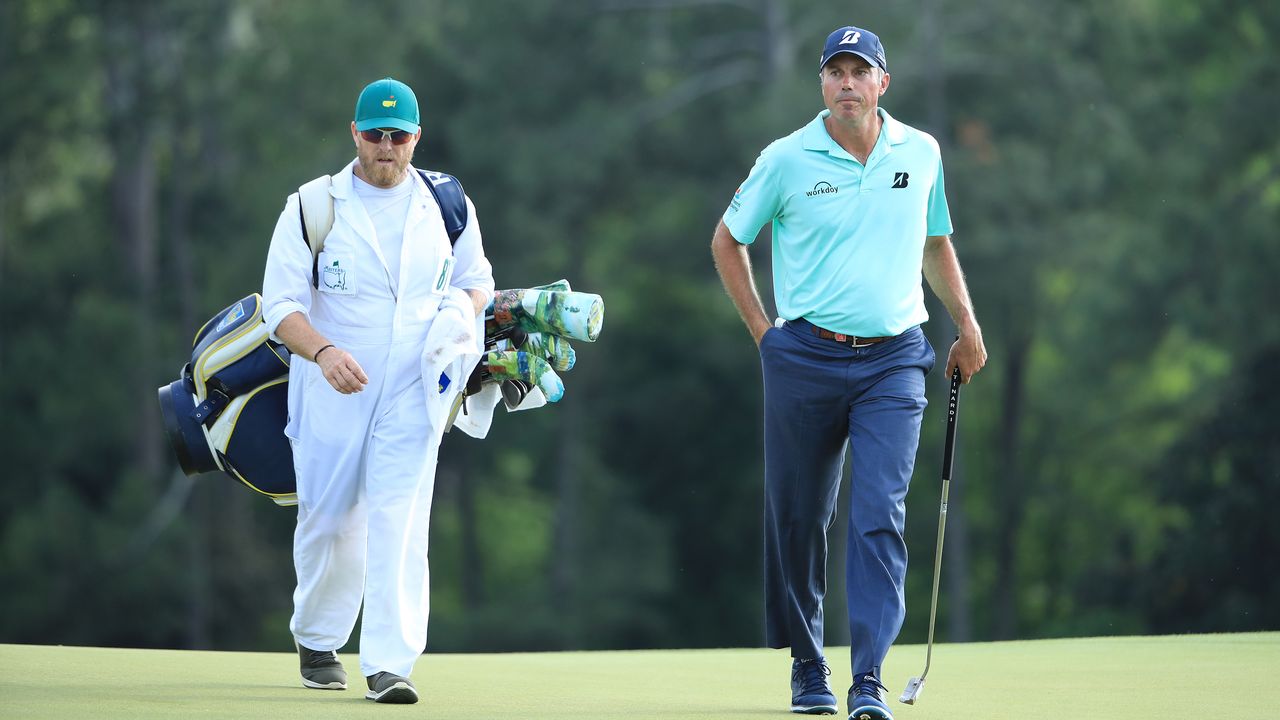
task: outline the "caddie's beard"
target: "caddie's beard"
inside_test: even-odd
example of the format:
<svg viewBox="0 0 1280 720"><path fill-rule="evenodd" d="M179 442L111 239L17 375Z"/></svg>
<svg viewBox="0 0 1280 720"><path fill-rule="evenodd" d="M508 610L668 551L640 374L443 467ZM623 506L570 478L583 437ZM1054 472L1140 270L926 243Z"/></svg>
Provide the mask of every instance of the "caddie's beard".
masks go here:
<svg viewBox="0 0 1280 720"><path fill-rule="evenodd" d="M378 187L387 188L393 187L403 180L410 158L409 152L401 153L394 149L387 151L375 146L371 152L358 152L358 159L366 179L371 184ZM389 162L379 162L383 158L391 160Z"/></svg>

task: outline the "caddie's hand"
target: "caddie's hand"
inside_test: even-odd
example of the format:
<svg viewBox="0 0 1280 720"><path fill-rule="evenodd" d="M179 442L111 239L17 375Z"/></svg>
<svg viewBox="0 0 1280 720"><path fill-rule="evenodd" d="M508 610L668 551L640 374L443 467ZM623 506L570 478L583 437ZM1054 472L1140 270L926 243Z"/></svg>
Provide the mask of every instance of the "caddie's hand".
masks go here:
<svg viewBox="0 0 1280 720"><path fill-rule="evenodd" d="M368 378L360 365L350 353L338 347L334 346L321 350L316 360L322 371L325 378L336 391L343 394L349 394L360 392L368 384Z"/></svg>
<svg viewBox="0 0 1280 720"><path fill-rule="evenodd" d="M955 368L959 367L962 384L968 384L974 375L984 367L988 357L982 337L980 328L975 324L971 330L962 330L958 338L951 347L949 352L946 369L946 377L950 378Z"/></svg>

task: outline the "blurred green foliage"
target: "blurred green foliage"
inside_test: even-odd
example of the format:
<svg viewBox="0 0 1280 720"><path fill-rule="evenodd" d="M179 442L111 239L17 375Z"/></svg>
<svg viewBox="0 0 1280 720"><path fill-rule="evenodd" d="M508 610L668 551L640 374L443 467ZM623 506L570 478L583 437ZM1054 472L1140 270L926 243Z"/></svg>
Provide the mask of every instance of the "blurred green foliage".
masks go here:
<svg viewBox="0 0 1280 720"><path fill-rule="evenodd" d="M389 74L414 86L424 111L417 165L459 175L475 203L499 287L525 287L561 278L607 299L606 330L596 345L581 344L560 405L497 419L491 439L445 438L433 518L432 650L480 650L750 645L761 642L761 428L758 360L713 270L707 245L718 217L762 146L804 124L821 108L814 62L827 31L850 22L875 29L885 41L893 80L883 106L941 141L957 242L993 358L962 396L960 455L951 508L941 627L953 639L1280 628L1280 531L1267 512L1280 502L1276 321L1280 204L1280 5L1219 0L1083 0L822 4L794 0L534 2L175 0L165 2L10 0L0 4L0 457L0 641L253 649L288 647L291 515L218 475L183 479L160 430L154 389L176 377L195 329L221 306L258 289L268 240L286 194L351 160L347 123L360 87ZM907 642L925 637L943 418L929 412L910 503ZM843 644L842 523L834 528L828 642ZM927 329L942 360L953 329L936 302ZM768 242L752 246L758 281L769 303ZM929 390L937 409L946 391L938 376Z"/></svg>

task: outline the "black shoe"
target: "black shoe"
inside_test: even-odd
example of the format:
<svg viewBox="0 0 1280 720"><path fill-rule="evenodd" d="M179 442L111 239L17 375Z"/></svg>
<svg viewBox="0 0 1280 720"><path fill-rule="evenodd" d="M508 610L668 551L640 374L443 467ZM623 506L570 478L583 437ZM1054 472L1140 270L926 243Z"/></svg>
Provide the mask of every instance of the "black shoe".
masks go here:
<svg viewBox="0 0 1280 720"><path fill-rule="evenodd" d="M885 688L873 672L858 673L848 694L849 720L894 720L891 712L883 700L883 693Z"/></svg>
<svg viewBox="0 0 1280 720"><path fill-rule="evenodd" d="M837 712L836 699L828 684L827 677L831 672L823 657L814 659L793 659L791 682L792 695L790 711L794 713L807 714L833 714Z"/></svg>
<svg viewBox="0 0 1280 720"><path fill-rule="evenodd" d="M336 655L336 651L320 651L312 650L295 643L299 654L301 676L304 687L315 689L347 690L347 675Z"/></svg>
<svg viewBox="0 0 1280 720"><path fill-rule="evenodd" d="M413 704L419 701L418 694L413 684L409 679L384 671L366 678L369 689L365 697L379 703L404 704Z"/></svg>

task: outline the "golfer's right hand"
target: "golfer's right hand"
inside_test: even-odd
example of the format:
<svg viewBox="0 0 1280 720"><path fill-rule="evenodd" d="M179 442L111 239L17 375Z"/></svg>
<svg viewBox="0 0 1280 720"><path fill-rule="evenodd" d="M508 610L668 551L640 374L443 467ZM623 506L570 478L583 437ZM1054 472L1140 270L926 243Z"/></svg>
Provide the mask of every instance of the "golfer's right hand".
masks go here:
<svg viewBox="0 0 1280 720"><path fill-rule="evenodd" d="M320 367L325 378L336 391L343 394L349 394L360 392L368 384L368 378L360 365L351 354L340 348L335 346L322 351L316 361Z"/></svg>
<svg viewBox="0 0 1280 720"><path fill-rule="evenodd" d="M754 324L749 324L749 331L753 337L755 344L759 347L765 334L776 327L780 327L780 325L771 323L762 316L761 321Z"/></svg>

